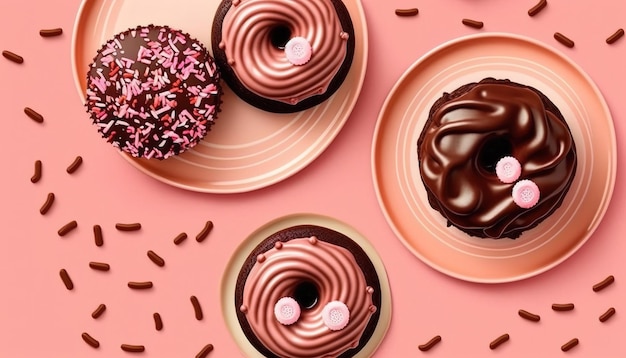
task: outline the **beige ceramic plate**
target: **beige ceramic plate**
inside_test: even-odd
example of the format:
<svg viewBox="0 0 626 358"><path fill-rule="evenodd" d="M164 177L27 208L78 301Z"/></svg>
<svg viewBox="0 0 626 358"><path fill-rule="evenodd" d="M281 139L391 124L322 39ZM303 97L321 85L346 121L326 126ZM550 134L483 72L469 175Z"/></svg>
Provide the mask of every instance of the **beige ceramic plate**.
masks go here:
<svg viewBox="0 0 626 358"><path fill-rule="evenodd" d="M382 304L378 324L370 340L354 358L364 358L371 357L380 344L386 333L391 319L391 295L389 283L383 263L375 249L368 240L353 228L333 218L315 214L304 214L294 214L278 218L257 229L242 242L226 267L221 284L221 301L224 318L229 330L242 351L245 353L246 357L259 358L263 357L248 341L239 324L234 306L234 296L237 277L248 255L259 243L272 234L286 228L298 225L315 225L328 228L344 234L360 245L372 262L380 280Z"/></svg>
<svg viewBox="0 0 626 358"><path fill-rule="evenodd" d="M292 114L275 114L259 110L247 104L226 87L221 112L212 130L202 142L193 149L178 157L163 161L135 159L127 155L123 155L132 165L152 177L166 183L193 191L217 193L229 193L250 191L276 183L294 174L308 165L326 149L339 132L348 118L356 102L363 83L367 60L367 30L363 11L360 0L344 0L355 27L356 41L355 55L352 66L342 87L325 102L308 110ZM166 25L183 30L202 42L210 49L212 20L220 0L185 0L172 7L172 1L156 0L83 0L75 25L72 44L72 62L75 81L80 97L84 100L87 69L100 46L115 34L138 25L155 24Z"/></svg>
<svg viewBox="0 0 626 358"><path fill-rule="evenodd" d="M372 152L373 176L379 202L389 224L406 247L428 265L448 275L468 281L494 283L520 280L543 272L555 266L570 256L586 242L600 222L607 208L614 187L616 172L616 144L614 128L609 110L599 90L588 76L573 62L545 45L530 39L513 35L491 33L460 38L439 46L414 63L397 82L382 107L375 132ZM552 216L516 240L505 239L497 240L472 238L455 228L446 226L446 222L441 215L430 207L419 174L416 144L432 104L445 91L449 92L464 84L480 80L486 77L505 78L538 88L557 105L567 120L574 138L578 153L578 165L576 176L563 204Z"/></svg>

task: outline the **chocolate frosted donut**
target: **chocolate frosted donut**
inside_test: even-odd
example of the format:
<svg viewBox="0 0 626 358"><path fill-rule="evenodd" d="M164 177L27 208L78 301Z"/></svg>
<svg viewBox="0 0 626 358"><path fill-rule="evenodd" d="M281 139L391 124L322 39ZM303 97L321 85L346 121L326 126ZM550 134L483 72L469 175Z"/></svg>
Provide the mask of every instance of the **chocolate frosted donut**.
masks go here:
<svg viewBox="0 0 626 358"><path fill-rule="evenodd" d="M253 106L270 112L285 113L297 112L317 105L329 98L342 84L352 63L355 45L354 28L347 9L341 0L223 0L214 18L212 33L213 53L226 83L241 98Z"/></svg>
<svg viewBox="0 0 626 358"><path fill-rule="evenodd" d="M574 178L577 164L575 144L568 126L560 111L543 93L532 87L505 80L486 78L479 82L467 84L450 93L445 93L431 108L428 119L418 141L418 155L420 175L427 192L430 205L448 220L448 225L452 225L472 236L483 238L516 238L525 231L536 226L555 211L561 204ZM502 172L504 164L509 172Z"/></svg>
<svg viewBox="0 0 626 358"><path fill-rule="evenodd" d="M86 106L92 120L103 137L114 146L134 157L162 159L177 155L194 146L207 134L214 122L221 103L220 75L215 62L203 45L181 31L164 26L149 25L133 28L118 34L104 44L95 57L89 69L87 77Z"/></svg>
<svg viewBox="0 0 626 358"><path fill-rule="evenodd" d="M250 253L238 276L234 303L242 330L254 347L266 357L312 358L317 357L352 357L364 347L372 336L379 320L381 303L381 285L375 269L368 256L358 244L343 234L324 227L309 225L301 225L284 229L269 236Z"/></svg>

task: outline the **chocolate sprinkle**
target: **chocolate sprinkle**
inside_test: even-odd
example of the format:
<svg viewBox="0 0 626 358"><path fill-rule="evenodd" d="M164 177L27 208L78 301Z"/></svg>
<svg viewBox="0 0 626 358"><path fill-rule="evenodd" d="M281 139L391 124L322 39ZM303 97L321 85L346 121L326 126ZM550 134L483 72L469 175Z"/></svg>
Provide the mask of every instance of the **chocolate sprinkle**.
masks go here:
<svg viewBox="0 0 626 358"><path fill-rule="evenodd" d="M68 166L66 170L68 174L71 174L75 172L81 165L83 160L81 156L77 156L73 162Z"/></svg>
<svg viewBox="0 0 626 358"><path fill-rule="evenodd" d="M92 318L96 319L100 317L105 311L106 310L106 306L105 304L101 304L91 313Z"/></svg>
<svg viewBox="0 0 626 358"><path fill-rule="evenodd" d="M206 358L207 356L214 348L212 344L206 344L208 345L204 346L202 350L197 354L195 358Z"/></svg>
<svg viewBox="0 0 626 358"><path fill-rule="evenodd" d="M479 29L483 28L484 24L483 22L470 19L463 19L462 22L465 25L474 28Z"/></svg>
<svg viewBox="0 0 626 358"><path fill-rule="evenodd" d="M531 16L531 17L536 15L547 6L547 0L540 0L537 4L530 9L528 11L528 15Z"/></svg>
<svg viewBox="0 0 626 358"><path fill-rule="evenodd" d="M10 51L4 50L2 53L3 57L13 62L20 64L22 64L24 61L23 57L14 53Z"/></svg>
<svg viewBox="0 0 626 358"><path fill-rule="evenodd" d="M600 322L604 322L606 321L613 316L616 312L615 308L611 307L604 313L599 317Z"/></svg>
<svg viewBox="0 0 626 358"><path fill-rule="evenodd" d="M209 234L213 228L213 224L212 221L207 221L204 227L200 233L196 236L196 240L197 242L201 242L204 241Z"/></svg>
<svg viewBox="0 0 626 358"><path fill-rule="evenodd" d="M44 119L42 115L31 108L27 107L24 108L24 113L30 118L36 122L41 123L45 122L44 121Z"/></svg>
<svg viewBox="0 0 626 358"><path fill-rule="evenodd" d="M74 287L73 283L69 275L65 269L61 269L60 272L60 276L65 286L68 290L72 290Z"/></svg>
<svg viewBox="0 0 626 358"><path fill-rule="evenodd" d="M572 303L560 304L554 303L556 304L552 304L552 309L555 311L570 311L574 309L575 307L576 306Z"/></svg>
<svg viewBox="0 0 626 358"><path fill-rule="evenodd" d="M41 215L45 215L49 210L52 206L53 202L54 204L55 197L54 193L48 193L47 198L43 205L42 205L40 209L40 213Z"/></svg>
<svg viewBox="0 0 626 358"><path fill-rule="evenodd" d="M93 228L95 245L99 247L103 245L103 237L102 230L100 225L94 225Z"/></svg>
<svg viewBox="0 0 626 358"><path fill-rule="evenodd" d="M132 289L148 289L153 287L153 283L151 281L139 282L130 281L129 283L128 281L128 287Z"/></svg>
<svg viewBox="0 0 626 358"><path fill-rule="evenodd" d="M181 233L175 237L174 242L175 245L179 245L184 241L187 239L187 234L183 232L184 233Z"/></svg>
<svg viewBox="0 0 626 358"><path fill-rule="evenodd" d="M41 160L36 160L34 164L34 173L30 180L31 180L32 183L36 183L41 179L42 173L42 164Z"/></svg>
<svg viewBox="0 0 626 358"><path fill-rule="evenodd" d="M83 340L89 345L94 348L98 348L100 345L100 343L94 338L87 333L85 331L82 335Z"/></svg>
<svg viewBox="0 0 626 358"><path fill-rule="evenodd" d="M616 42L619 39L624 36L625 32L624 33L624 29L620 28L614 33L606 39L606 43L608 44L612 44Z"/></svg>
<svg viewBox="0 0 626 358"><path fill-rule="evenodd" d="M396 15L399 16L403 17L414 16L418 15L419 11L417 8L411 8L407 9L396 9L395 12Z"/></svg>
<svg viewBox="0 0 626 358"><path fill-rule="evenodd" d="M562 344L561 350L565 352L568 351L577 345L578 345L579 341L577 338L574 338L572 339L563 345Z"/></svg>
<svg viewBox="0 0 626 358"><path fill-rule="evenodd" d="M121 347L122 350L127 352L136 353L144 352L145 351L145 347L142 345L138 345L122 344Z"/></svg>
<svg viewBox="0 0 626 358"><path fill-rule="evenodd" d="M58 230L58 235L60 236L64 236L73 230L77 228L77 222L78 221L74 220L66 224Z"/></svg>
<svg viewBox="0 0 626 358"><path fill-rule="evenodd" d="M573 48L575 44L573 40L570 39L564 35L558 32L555 32L554 37L558 42L569 48Z"/></svg>
<svg viewBox="0 0 626 358"><path fill-rule="evenodd" d="M89 267L95 270L104 271L109 271L110 269L110 265L106 263L98 262L90 262L89 265Z"/></svg>
<svg viewBox="0 0 626 358"><path fill-rule="evenodd" d="M491 342L489 346L492 350L497 348L498 347L502 344L510 339L509 334L503 334Z"/></svg>
<svg viewBox="0 0 626 358"><path fill-rule="evenodd" d="M158 255L154 252L155 251L150 250L147 253L147 255L153 263L154 263L158 266L162 267L165 265L165 261Z"/></svg>
<svg viewBox="0 0 626 358"><path fill-rule="evenodd" d="M155 324L155 328L157 331L161 331L163 328L163 323L161 317L159 313L155 313L154 312L153 317Z"/></svg>
<svg viewBox="0 0 626 358"><path fill-rule="evenodd" d="M62 28L54 28L52 29L43 29L39 31L40 36L45 37L53 37L62 35L63 31Z"/></svg>
<svg viewBox="0 0 626 358"><path fill-rule="evenodd" d="M431 339L426 343L418 346L419 350L422 351L427 351L434 347L437 344L442 340L440 335L437 335Z"/></svg>
<svg viewBox="0 0 626 358"><path fill-rule="evenodd" d="M518 312L519 316L525 319L536 322L540 321L540 316L529 312L522 309L521 308Z"/></svg>
<svg viewBox="0 0 626 358"><path fill-rule="evenodd" d="M202 309L198 300L196 296L191 296L190 298L192 305L194 309L195 317L198 320L202 320L203 318L203 314Z"/></svg>
<svg viewBox="0 0 626 358"><path fill-rule="evenodd" d="M613 283L614 283L615 280L613 275L610 275L600 282L596 284L593 286L593 290L594 292L598 292L604 289Z"/></svg>
<svg viewBox="0 0 626 358"><path fill-rule="evenodd" d="M122 231L136 231L141 229L141 224L139 223L127 223L129 224L123 223L116 223L115 227L116 227L117 230Z"/></svg>

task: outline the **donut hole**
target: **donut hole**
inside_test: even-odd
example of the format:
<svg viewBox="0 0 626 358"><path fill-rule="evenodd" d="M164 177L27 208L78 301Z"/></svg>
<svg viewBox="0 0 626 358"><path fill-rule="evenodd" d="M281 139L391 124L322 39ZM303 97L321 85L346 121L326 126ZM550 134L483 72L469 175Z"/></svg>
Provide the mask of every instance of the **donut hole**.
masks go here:
<svg viewBox="0 0 626 358"><path fill-rule="evenodd" d="M506 156L511 156L513 152L513 148L511 142L507 138L501 137L494 137L485 142L480 150L478 157L478 165L484 170L490 173L496 173L496 163L502 158Z"/></svg>
<svg viewBox="0 0 626 358"><path fill-rule="evenodd" d="M295 288L292 296L295 300L299 304L301 308L306 309L310 309L314 307L317 303L319 298L319 293L316 285L309 281L305 281L298 284Z"/></svg>
<svg viewBox="0 0 626 358"><path fill-rule="evenodd" d="M273 46L278 49L283 50L288 41L290 40L292 35L291 30L288 26L283 24L280 24L273 27L269 32L269 39L272 45Z"/></svg>

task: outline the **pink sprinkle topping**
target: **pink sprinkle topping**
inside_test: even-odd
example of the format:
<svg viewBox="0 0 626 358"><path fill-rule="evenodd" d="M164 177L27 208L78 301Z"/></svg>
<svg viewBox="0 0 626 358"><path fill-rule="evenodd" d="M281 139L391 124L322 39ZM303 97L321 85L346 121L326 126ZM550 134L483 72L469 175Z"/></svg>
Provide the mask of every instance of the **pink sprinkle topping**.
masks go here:
<svg viewBox="0 0 626 358"><path fill-rule="evenodd" d="M512 192L513 200L519 207L527 209L532 207L538 203L540 196L540 192L538 187L533 181L525 179L517 182L514 186Z"/></svg>
<svg viewBox="0 0 626 358"><path fill-rule="evenodd" d="M276 318L281 324L286 325L290 325L294 323L299 319L301 312L300 307L296 300L290 297L284 297L279 299L274 308L274 313Z"/></svg>
<svg viewBox="0 0 626 358"><path fill-rule="evenodd" d="M343 302L339 301L332 301L327 303L322 312L322 318L326 326L330 329L334 331L343 329L348 323L350 314L347 306Z"/></svg>
<svg viewBox="0 0 626 358"><path fill-rule="evenodd" d="M518 160L513 157L509 156L505 156L498 161L496 165L496 173L499 179L504 183L512 183L516 181L520 177L521 173L521 166Z"/></svg>
<svg viewBox="0 0 626 358"><path fill-rule="evenodd" d="M306 64L311 58L312 54L312 48L310 44L306 38L302 37L292 37L286 44L284 49L287 60L292 64L298 66Z"/></svg>

